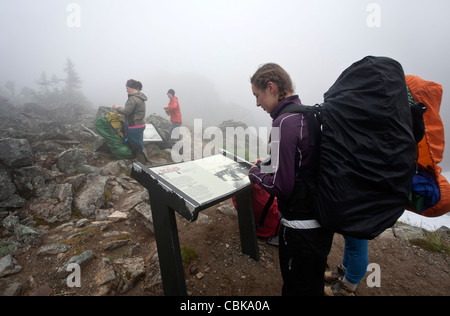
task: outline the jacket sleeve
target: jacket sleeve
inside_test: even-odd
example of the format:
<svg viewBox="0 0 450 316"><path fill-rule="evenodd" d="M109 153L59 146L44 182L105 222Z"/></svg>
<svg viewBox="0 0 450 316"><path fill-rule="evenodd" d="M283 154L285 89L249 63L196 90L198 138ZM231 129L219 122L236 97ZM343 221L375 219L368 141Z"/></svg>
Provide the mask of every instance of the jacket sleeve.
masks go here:
<svg viewBox="0 0 450 316"><path fill-rule="evenodd" d="M167 108L168 110L172 112L173 111L177 109L178 105L178 100L174 98L173 98L170 103L168 107Z"/></svg>
<svg viewBox="0 0 450 316"><path fill-rule="evenodd" d="M131 115L134 112L137 105L136 100L134 100L134 97L129 97L125 105L125 107L117 109L118 113L125 115L127 117Z"/></svg>
<svg viewBox="0 0 450 316"><path fill-rule="evenodd" d="M271 148L271 160L273 169L275 172L270 174L264 173L258 168L253 168L249 173L250 182L257 184L270 194L284 200L290 198L294 189L295 179L297 145L297 135L298 127L296 123L298 120L298 116L294 114L295 115L290 115L282 120L279 127L279 141L272 139Z"/></svg>

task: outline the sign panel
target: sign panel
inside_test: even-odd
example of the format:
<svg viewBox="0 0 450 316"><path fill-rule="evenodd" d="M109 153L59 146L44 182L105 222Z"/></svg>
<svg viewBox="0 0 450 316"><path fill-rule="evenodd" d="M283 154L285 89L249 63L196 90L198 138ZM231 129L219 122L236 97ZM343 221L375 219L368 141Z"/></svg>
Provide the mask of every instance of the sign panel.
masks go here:
<svg viewBox="0 0 450 316"><path fill-rule="evenodd" d="M197 160L163 166L155 167L149 169L158 181L182 197L193 206L197 207L219 199L223 197L231 195L250 184L248 176L248 171L251 165L244 161L236 161L220 154Z"/></svg>
<svg viewBox="0 0 450 316"><path fill-rule="evenodd" d="M143 141L146 142L162 142L163 140L155 128L152 124L146 124L146 127L144 131L144 137Z"/></svg>

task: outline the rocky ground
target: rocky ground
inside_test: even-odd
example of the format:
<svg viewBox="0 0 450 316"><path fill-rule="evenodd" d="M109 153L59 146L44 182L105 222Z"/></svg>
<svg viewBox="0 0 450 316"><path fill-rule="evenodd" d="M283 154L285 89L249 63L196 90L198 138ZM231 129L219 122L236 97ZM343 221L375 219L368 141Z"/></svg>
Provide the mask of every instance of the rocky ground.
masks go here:
<svg viewBox="0 0 450 316"><path fill-rule="evenodd" d="M156 296L163 295L155 240L151 230L136 217L131 216L124 220L90 221L83 224L78 220L73 220L53 228L40 227L40 236L36 243L15 254L13 266L19 272L0 279L0 292L4 295L50 295L54 296L79 295ZM280 296L282 282L277 259L277 247L270 245L263 239L259 240L261 259L258 263L241 253L237 218L229 201L205 211L198 222L190 223L181 218L177 219L181 245L185 252L192 252L194 256L185 263L185 276L189 296ZM381 287L370 287L365 278L356 293L361 296L445 296L450 295L450 268L448 255L441 253L431 253L394 236L393 232L389 230L373 241L369 242L369 252L370 262L380 264ZM82 255L89 253L81 263L81 287L70 287L70 272L65 272L64 268L71 258ZM340 263L343 253L343 237L336 234L332 251L329 257L329 266L333 267ZM66 246L49 246L57 244Z"/></svg>
<svg viewBox="0 0 450 316"><path fill-rule="evenodd" d="M1 167L0 176L0 296L42 296L159 296L163 294L156 244L154 237L147 191L129 176L132 160L116 160L109 154L92 146L99 140L92 132L93 115L77 115L84 118L72 124L63 124L47 119L53 113L40 108L25 107L18 113L20 120L2 119L0 126ZM177 221L183 255L188 294L194 296L280 296L282 282L278 264L278 248L268 244L266 239L259 239L260 261L256 262L241 253L236 211L229 200L204 211L196 222L189 223L177 215ZM372 287L373 275L370 270L359 287L357 295L368 296L450 295L450 269L448 252L430 252L410 243L407 239L416 238L403 232L411 230L420 237L422 232L400 224L396 229L397 238L390 229L369 244L369 260L379 266L379 287ZM342 261L344 243L342 236L336 234L328 265L332 268ZM170 158L164 151L154 147L146 148L151 157L151 164L170 163ZM13 153L5 155L4 147ZM80 278L76 267L73 262L80 267Z"/></svg>

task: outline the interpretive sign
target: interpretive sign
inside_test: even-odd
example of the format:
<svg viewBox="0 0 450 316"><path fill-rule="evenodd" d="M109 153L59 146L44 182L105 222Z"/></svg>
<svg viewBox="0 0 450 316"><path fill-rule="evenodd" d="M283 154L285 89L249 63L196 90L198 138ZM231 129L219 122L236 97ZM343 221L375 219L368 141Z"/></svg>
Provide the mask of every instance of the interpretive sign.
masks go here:
<svg viewBox="0 0 450 316"><path fill-rule="evenodd" d="M197 160L154 167L149 168L140 163L133 163L132 177L147 189L149 194L156 240L157 244L164 290L166 295L186 295L186 288L182 263L175 213L176 212L189 221L193 222L197 219L199 212L234 196L236 197L236 202L240 232L242 252L255 260L259 260L259 254L256 235L256 230L251 201L250 183L248 179L248 171L251 164L234 156L224 150L223 153Z"/></svg>
<svg viewBox="0 0 450 316"><path fill-rule="evenodd" d="M248 172L249 166L244 163L236 162L223 155L216 155L201 159L182 163L150 168L149 171L161 184L166 186L185 200L188 208L193 211L200 206L209 204L236 192L250 184L248 176ZM189 220L194 220L197 218L186 218Z"/></svg>

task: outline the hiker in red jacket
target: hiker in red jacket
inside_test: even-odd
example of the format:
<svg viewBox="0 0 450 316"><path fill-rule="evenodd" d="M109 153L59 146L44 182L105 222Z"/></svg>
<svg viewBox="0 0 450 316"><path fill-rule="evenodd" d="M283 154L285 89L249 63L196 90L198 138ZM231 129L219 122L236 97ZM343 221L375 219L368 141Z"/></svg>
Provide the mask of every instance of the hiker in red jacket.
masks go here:
<svg viewBox="0 0 450 316"><path fill-rule="evenodd" d="M168 107L164 108L167 114L170 115L170 119L172 123L172 125L170 133L172 135L174 129L181 126L182 122L180 107L177 96L176 98L174 89L170 89L167 94L170 100ZM172 139L179 139L179 134L177 130L175 134L175 135L171 136Z"/></svg>

